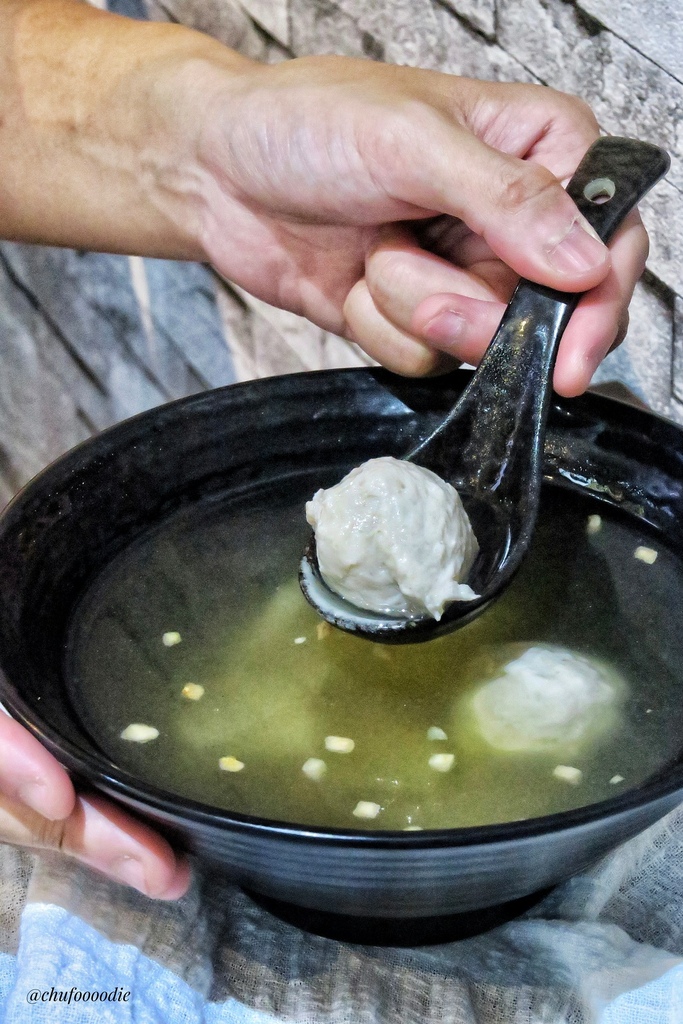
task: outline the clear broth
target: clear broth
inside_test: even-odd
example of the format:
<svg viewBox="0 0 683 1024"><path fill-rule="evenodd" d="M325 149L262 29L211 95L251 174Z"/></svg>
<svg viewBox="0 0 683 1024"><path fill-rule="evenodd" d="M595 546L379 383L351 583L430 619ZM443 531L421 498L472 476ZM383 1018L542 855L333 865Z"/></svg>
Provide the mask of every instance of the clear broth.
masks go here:
<svg viewBox="0 0 683 1024"><path fill-rule="evenodd" d="M683 569L678 558L636 522L568 491L547 488L531 553L506 594L466 628L422 645L383 646L324 627L300 594L295 573L308 532L302 505L321 481L300 477L278 487L212 501L178 512L122 553L91 587L73 620L66 668L73 701L83 724L103 752L117 764L162 789L234 812L308 825L392 830L470 826L544 815L599 801L639 784L677 757L680 749L683 636L677 613L683 599ZM559 645L607 664L624 680L614 724L588 741L539 753L496 751L483 740L470 706L472 694L501 660L537 643ZM133 722L158 728L159 738L145 744L123 741L121 731ZM327 735L354 739L351 753L332 753L324 747ZM441 773L428 765L431 754L454 753L453 768ZM374 819L360 819L352 813L359 801L371 801L382 808ZM577 786L552 775L558 763L581 770ZM650 566L634 558L635 547L644 544L658 550L657 562ZM312 780L301 768L312 757L326 762L324 777ZM201 684L205 694L196 702L181 696L186 683ZM238 773L220 770L219 759L232 756L245 765ZM585 525L591 512L603 516L600 532L589 536ZM430 726L444 730L448 740L427 739ZM167 648L161 637L177 631L182 641Z"/></svg>

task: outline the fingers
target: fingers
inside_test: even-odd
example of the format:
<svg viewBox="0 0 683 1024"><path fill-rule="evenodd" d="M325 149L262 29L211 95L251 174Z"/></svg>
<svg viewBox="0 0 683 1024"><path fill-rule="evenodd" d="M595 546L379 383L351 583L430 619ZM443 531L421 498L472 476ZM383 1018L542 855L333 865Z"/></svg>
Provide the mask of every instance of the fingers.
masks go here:
<svg viewBox="0 0 683 1024"><path fill-rule="evenodd" d="M130 886L153 898L178 899L187 889L191 878L187 861L176 858L168 843L149 828L97 796L79 796L70 814L63 820L49 820L31 809L5 796L0 796L0 841L33 849L56 849L118 881Z"/></svg>
<svg viewBox="0 0 683 1024"><path fill-rule="evenodd" d="M499 322L517 278L497 260L486 259L479 267L483 276L461 268L419 248L408 231L398 229L387 233L367 258L365 280L350 297L345 310L348 322L352 320L355 339L381 363L393 358L392 368L399 372L417 375L422 361L435 373L434 349L454 360L475 363L479 361Z"/></svg>
<svg viewBox="0 0 683 1024"><path fill-rule="evenodd" d="M0 841L37 849L57 849L100 871L153 897L173 900L184 893L189 883L189 868L184 860L176 858L169 844L151 829L98 796L76 796L68 773L32 734L6 714L0 712Z"/></svg>
<svg viewBox="0 0 683 1024"><path fill-rule="evenodd" d="M585 391L598 367L607 354L624 339L628 323L628 308L636 283L643 273L648 252L647 234L637 211L632 211L611 243L612 266L606 279L582 297L571 319L560 344L553 378L554 390L566 397L573 397ZM466 362L477 365L494 333L504 311L504 304L491 301L484 302L461 295L431 295L418 304L411 321L411 334Z"/></svg>
<svg viewBox="0 0 683 1024"><path fill-rule="evenodd" d="M411 321L416 335L425 339L427 343L461 361L474 365L479 363L499 324L505 309L505 303L493 301L483 301L456 294L432 295L419 304Z"/></svg>
<svg viewBox="0 0 683 1024"><path fill-rule="evenodd" d="M189 865L184 859L176 857L169 844L149 827L133 818L99 795L78 796L75 810L63 824L60 848L63 852L119 881L131 886L151 897L161 899L177 899L187 891L190 879Z"/></svg>
<svg viewBox="0 0 683 1024"><path fill-rule="evenodd" d="M429 294L451 291L486 300L499 298L499 288L507 286L508 279L516 281L517 275L498 261L487 247L477 253L477 260L470 255L474 246L458 230L458 244L443 241L449 233L447 229L441 232L439 256L417 244L412 232L400 226L384 229L381 237L367 253L365 268L365 277L374 300L398 324L408 325L418 302ZM489 265L495 263L505 277L502 286L495 271L493 282L481 277L472 271L472 265ZM450 220L457 230L463 226Z"/></svg>
<svg viewBox="0 0 683 1024"><path fill-rule="evenodd" d="M67 772L33 735L3 712L0 716L0 792L11 799L24 805L50 820L65 818L73 809L75 798L73 787Z"/></svg>
<svg viewBox="0 0 683 1024"><path fill-rule="evenodd" d="M389 321L377 308L363 279L352 288L344 304L344 314L348 336L363 348L365 352L388 369L405 376L424 376L454 368L456 364L443 353L402 331Z"/></svg>
<svg viewBox="0 0 683 1024"><path fill-rule="evenodd" d="M489 251L471 243L469 259L479 259L465 270L420 249L411 234L402 228L386 233L367 257L365 280L356 286L348 304L347 319L353 322L354 337L374 358L398 372L413 375L437 371L438 366L426 351L433 348L459 361L477 364L495 332L515 282L499 261L491 261ZM612 266L605 280L582 297L566 331L559 350L554 377L555 390L568 397L582 393L604 356L625 337L628 305L636 282L643 272L648 250L647 235L637 212L633 210L611 242ZM456 228L456 235L467 245L469 240Z"/></svg>
<svg viewBox="0 0 683 1024"><path fill-rule="evenodd" d="M495 255L483 238L473 233L467 226L451 217L446 216L430 220L424 225L411 225L413 237L422 248L446 261L446 266L452 269L454 265L465 269L469 272L465 280L473 274L488 288L484 295L470 289L472 285L460 290L475 297L490 298L492 293L497 298L509 298L520 276Z"/></svg>
<svg viewBox="0 0 683 1024"><path fill-rule="evenodd" d="M562 182L569 180L589 146L599 137L600 131L598 123L590 106L581 98L551 88L525 84L483 83L476 80L464 80L466 95L462 106L465 122L475 135L497 150L542 164Z"/></svg>
<svg viewBox="0 0 683 1024"><path fill-rule="evenodd" d="M559 394L570 397L580 394L588 387L595 371L609 351L623 340L628 322L627 309L636 283L644 271L648 250L647 234L637 211L632 211L611 242L612 267L608 276L599 286L582 297L572 317L561 342L554 374L554 387Z"/></svg>

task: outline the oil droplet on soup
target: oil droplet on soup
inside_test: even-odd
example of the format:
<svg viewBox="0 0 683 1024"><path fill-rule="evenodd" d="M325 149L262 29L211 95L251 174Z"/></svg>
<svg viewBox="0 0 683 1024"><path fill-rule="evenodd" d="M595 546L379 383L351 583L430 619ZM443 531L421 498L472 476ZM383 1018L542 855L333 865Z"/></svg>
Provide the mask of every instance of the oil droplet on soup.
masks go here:
<svg viewBox="0 0 683 1024"><path fill-rule="evenodd" d="M159 788L235 812L322 827L410 830L476 825L545 815L620 795L677 757L682 729L683 644L675 613L683 598L683 570L677 558L637 523L567 491L546 489L531 554L506 593L468 626L429 643L389 647L352 637L322 623L300 594L295 572L308 531L303 512L305 498L324 482L304 475L275 488L180 511L120 554L86 594L72 622L66 669L69 688L84 727L113 761ZM151 743L128 743L120 736L131 722L153 722L159 736ZM658 550L653 564L633 557L637 547ZM159 643L171 624L183 643ZM554 675L558 657L566 674Z"/></svg>

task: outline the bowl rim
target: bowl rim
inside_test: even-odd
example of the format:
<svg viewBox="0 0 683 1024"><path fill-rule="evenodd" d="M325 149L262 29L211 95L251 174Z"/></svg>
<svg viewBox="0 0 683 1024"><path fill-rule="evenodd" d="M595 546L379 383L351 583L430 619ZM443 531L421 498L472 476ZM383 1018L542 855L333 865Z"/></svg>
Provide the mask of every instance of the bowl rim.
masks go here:
<svg viewBox="0 0 683 1024"><path fill-rule="evenodd" d="M673 806L676 793L683 801L683 764L663 766L646 781L606 799L548 815L482 825L412 831L313 826L230 811L167 791L142 780L95 751L84 751L60 733L24 700L0 664L0 700L9 714L38 739L77 779L116 799L120 805L145 813L172 826L185 822L244 835L265 834L291 843L323 843L328 846L400 850L415 850L494 845L531 839L541 835L577 829L607 819L618 818L661 801ZM141 422L147 423L223 401L231 395L256 388L277 387L280 383L309 381L344 375L372 377L377 383L406 380L381 368L356 367L302 372L235 383L165 403L117 423L70 449L34 476L0 512L0 530L19 513L36 486L43 486L70 465L75 469L85 449L95 458L122 434ZM673 421L623 399L590 392L570 400L597 410L619 407L631 422L657 422L680 433L683 445L683 427ZM451 381L473 371L456 370L437 381L446 388Z"/></svg>

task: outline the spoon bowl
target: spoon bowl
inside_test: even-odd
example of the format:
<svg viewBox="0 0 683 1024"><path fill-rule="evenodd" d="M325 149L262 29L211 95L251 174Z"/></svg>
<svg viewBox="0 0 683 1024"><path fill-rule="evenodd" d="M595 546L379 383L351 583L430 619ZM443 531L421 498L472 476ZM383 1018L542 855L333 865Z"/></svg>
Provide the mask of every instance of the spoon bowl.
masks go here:
<svg viewBox="0 0 683 1024"><path fill-rule="evenodd" d="M580 297L523 280L517 286L499 326L471 382L449 414L436 429L403 457L430 470L454 486L460 495L481 549L466 581L479 596L474 600L452 602L438 621L429 615L401 617L360 609L334 592L320 573L314 537L305 549L300 568L300 586L307 600L327 621L339 628L373 640L394 643L423 641L466 624L482 612L509 584L529 548L536 522L542 477L543 442L552 390L552 375L559 343ZM608 241L630 211L669 168L669 157L661 148L635 140L607 137L599 139L588 151L566 188L578 209L604 242Z"/></svg>

